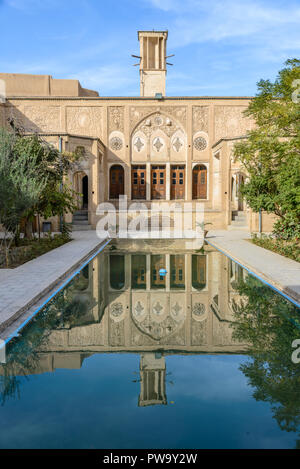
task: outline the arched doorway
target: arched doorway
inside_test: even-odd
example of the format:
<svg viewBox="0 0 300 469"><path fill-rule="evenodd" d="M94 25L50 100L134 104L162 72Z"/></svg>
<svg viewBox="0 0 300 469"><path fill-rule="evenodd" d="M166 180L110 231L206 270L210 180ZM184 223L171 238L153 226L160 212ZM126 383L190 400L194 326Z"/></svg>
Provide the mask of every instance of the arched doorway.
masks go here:
<svg viewBox="0 0 300 469"><path fill-rule="evenodd" d="M237 189L238 205L238 209L239 211L243 211L244 209L244 204L243 197L241 193L241 187L244 183L244 175L240 173L238 174L237 175Z"/></svg>
<svg viewBox="0 0 300 469"><path fill-rule="evenodd" d="M124 168L120 165L113 165L110 169L110 181L109 198L112 199L118 199L120 195L124 195Z"/></svg>
<svg viewBox="0 0 300 469"><path fill-rule="evenodd" d="M77 206L79 210L87 210L88 208L88 201L89 197L88 192L88 177L85 172L81 171L74 173L73 182L73 186L76 193L77 191Z"/></svg>
<svg viewBox="0 0 300 469"><path fill-rule="evenodd" d="M197 165L193 168L192 183L192 195L193 199L206 199L207 197L207 169L205 165Z"/></svg>
<svg viewBox="0 0 300 469"><path fill-rule="evenodd" d="M88 209L88 177L86 174L82 179L82 209Z"/></svg>

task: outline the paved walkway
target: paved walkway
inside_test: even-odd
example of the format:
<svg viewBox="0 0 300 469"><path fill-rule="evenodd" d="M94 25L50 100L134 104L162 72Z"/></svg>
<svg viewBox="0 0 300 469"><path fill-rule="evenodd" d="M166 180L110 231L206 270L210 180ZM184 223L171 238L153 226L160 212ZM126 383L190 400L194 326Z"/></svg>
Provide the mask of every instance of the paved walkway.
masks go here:
<svg viewBox="0 0 300 469"><path fill-rule="evenodd" d="M208 235L207 242L216 248L222 251L236 261L240 263L252 272L260 277L291 298L300 305L300 263L292 260L270 251L255 245L248 240L251 238L250 234L244 231L234 230L232 231L210 231Z"/></svg>
<svg viewBox="0 0 300 469"><path fill-rule="evenodd" d="M23 314L27 310L75 270L99 248L103 241L97 237L95 231L80 231L71 233L73 240L67 244L45 254L14 269L0 269L0 332Z"/></svg>

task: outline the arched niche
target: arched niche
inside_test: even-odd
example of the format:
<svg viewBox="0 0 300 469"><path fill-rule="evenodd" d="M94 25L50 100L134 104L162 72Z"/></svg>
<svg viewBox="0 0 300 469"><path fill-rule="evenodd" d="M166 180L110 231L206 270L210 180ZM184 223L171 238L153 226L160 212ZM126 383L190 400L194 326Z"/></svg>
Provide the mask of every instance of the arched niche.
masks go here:
<svg viewBox="0 0 300 469"><path fill-rule="evenodd" d="M88 175L86 171L78 171L73 174L73 188L74 190L77 194L76 199L77 197L77 206L79 210L88 210L89 200L89 180Z"/></svg>
<svg viewBox="0 0 300 469"><path fill-rule="evenodd" d="M172 154L172 158L178 161L185 161L187 154L187 140L186 133L181 123L171 116L159 111L155 111L144 117L137 124L134 128L131 135L131 160L140 159L144 154L144 160L149 153L152 161L154 161L170 159Z"/></svg>

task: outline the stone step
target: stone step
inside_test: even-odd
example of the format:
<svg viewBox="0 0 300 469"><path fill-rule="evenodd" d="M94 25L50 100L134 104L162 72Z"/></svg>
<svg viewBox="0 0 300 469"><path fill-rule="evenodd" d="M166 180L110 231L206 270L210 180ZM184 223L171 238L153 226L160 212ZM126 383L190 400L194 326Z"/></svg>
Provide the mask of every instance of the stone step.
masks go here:
<svg viewBox="0 0 300 469"><path fill-rule="evenodd" d="M83 231L92 230L92 226L90 225L83 225L73 224L72 227L72 231Z"/></svg>
<svg viewBox="0 0 300 469"><path fill-rule="evenodd" d="M86 215L86 216L88 215L88 211L86 210L79 210L73 213L73 216L80 215Z"/></svg>
<svg viewBox="0 0 300 469"><path fill-rule="evenodd" d="M88 220L88 216L82 215L75 215L77 216L73 216L73 221L76 220Z"/></svg>
<svg viewBox="0 0 300 469"><path fill-rule="evenodd" d="M248 226L243 226L229 225L227 228L227 230L231 231L236 230L249 231L249 230Z"/></svg>
<svg viewBox="0 0 300 469"><path fill-rule="evenodd" d="M72 224L79 225L87 225L89 224L88 220L75 219L74 221L74 218Z"/></svg>
<svg viewBox="0 0 300 469"><path fill-rule="evenodd" d="M234 220L231 222L231 226L247 226L247 224L245 220L237 221L239 220Z"/></svg>
<svg viewBox="0 0 300 469"><path fill-rule="evenodd" d="M245 214L242 212L238 214L232 214L232 220L246 220L247 218L246 214Z"/></svg>

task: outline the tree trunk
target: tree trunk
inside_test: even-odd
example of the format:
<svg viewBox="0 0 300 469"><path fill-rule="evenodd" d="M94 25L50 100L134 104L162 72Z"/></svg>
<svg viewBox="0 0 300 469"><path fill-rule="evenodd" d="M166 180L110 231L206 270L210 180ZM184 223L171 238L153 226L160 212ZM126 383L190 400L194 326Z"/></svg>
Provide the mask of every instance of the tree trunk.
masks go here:
<svg viewBox="0 0 300 469"><path fill-rule="evenodd" d="M25 225L25 238L30 239L32 239L32 222L30 220L26 220Z"/></svg>
<svg viewBox="0 0 300 469"><path fill-rule="evenodd" d="M20 227L18 226L16 230L14 238L15 245L17 248L20 244Z"/></svg>

